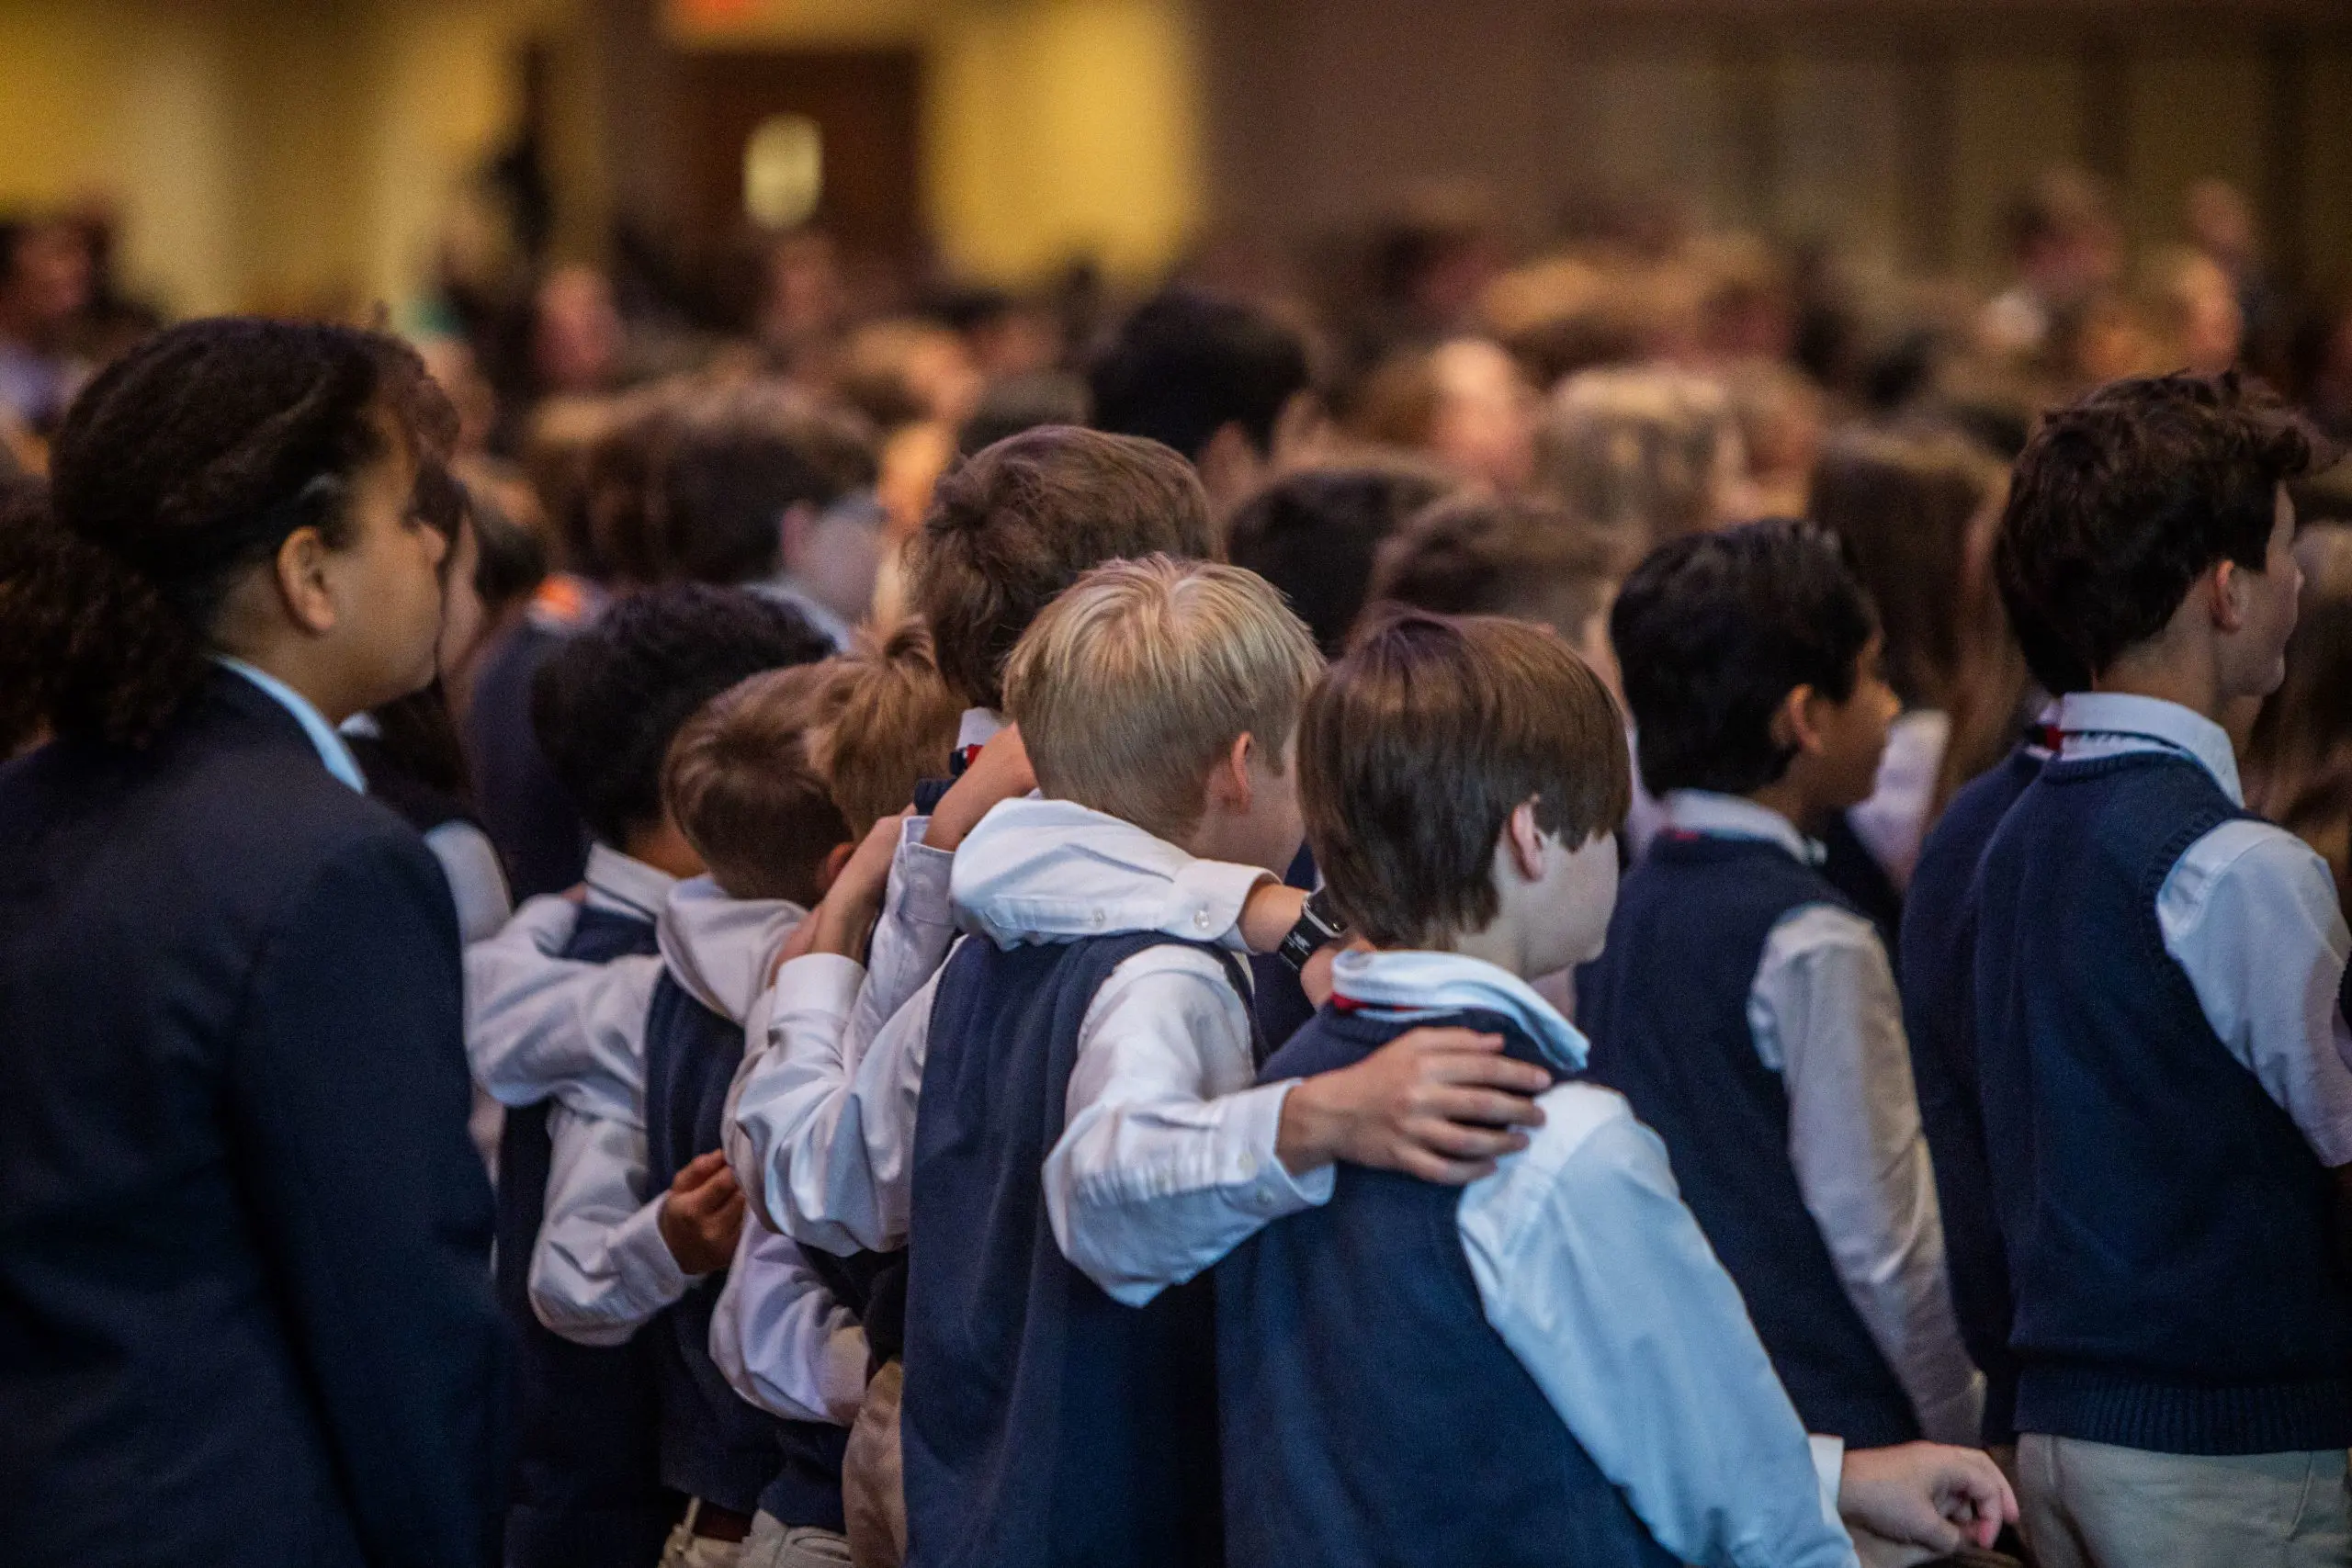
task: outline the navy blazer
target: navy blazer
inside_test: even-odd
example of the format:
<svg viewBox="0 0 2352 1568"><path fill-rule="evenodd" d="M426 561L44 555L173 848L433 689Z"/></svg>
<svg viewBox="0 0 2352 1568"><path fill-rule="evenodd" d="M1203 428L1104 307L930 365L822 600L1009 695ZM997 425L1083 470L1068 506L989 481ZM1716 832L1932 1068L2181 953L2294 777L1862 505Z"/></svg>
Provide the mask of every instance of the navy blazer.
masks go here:
<svg viewBox="0 0 2352 1568"><path fill-rule="evenodd" d="M61 740L0 769L0 1562L312 1568L492 1563L506 1481L505 1348L489 1282L492 1194L465 1130L470 1100L463 1050L458 936L447 883L414 831L327 773L296 719L243 678L221 670L144 753Z"/></svg>

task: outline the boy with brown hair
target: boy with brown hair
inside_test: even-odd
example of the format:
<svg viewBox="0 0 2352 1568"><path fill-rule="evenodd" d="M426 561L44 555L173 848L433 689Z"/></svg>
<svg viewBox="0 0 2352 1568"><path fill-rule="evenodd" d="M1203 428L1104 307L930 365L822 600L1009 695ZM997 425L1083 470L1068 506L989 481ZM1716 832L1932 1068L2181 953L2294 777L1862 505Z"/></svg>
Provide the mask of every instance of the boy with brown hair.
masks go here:
<svg viewBox="0 0 2352 1568"><path fill-rule="evenodd" d="M1610 651L1607 619L1617 584L1629 566L1621 540L1577 519L1562 504L1538 497L1473 496L1440 500L1418 513L1382 547L1375 563L1368 598L1374 604L1387 601L1439 614L1507 615L1549 626L1614 688L1615 664Z"/></svg>
<svg viewBox="0 0 2352 1568"><path fill-rule="evenodd" d="M1854 1562L1831 1502L1883 1533L1939 1551L1989 1540L2015 1503L1983 1455L1923 1445L1868 1455L1806 1439L1732 1285L1679 1196L1661 1145L1615 1094L1575 1080L1587 1043L1526 981L1598 953L1615 897L1617 828L1631 794L1620 720L1604 686L1558 637L1523 623L1402 614L1369 629L1307 702L1297 759L1307 835L1359 944L1337 959L1333 1001L1264 1066L1264 1085L1353 1069L1413 1026L1436 1021L1503 1036L1507 1055L1552 1079L1526 1150L1502 1156L1493 1178L1457 1190L1388 1170L1343 1168L1326 1204L1267 1225L1217 1267L1221 1419L1237 1461L1226 1467L1227 1560L1238 1568L1388 1561L1399 1541L1429 1562Z"/></svg>
<svg viewBox="0 0 2352 1568"><path fill-rule="evenodd" d="M838 660L808 733L811 763L829 783L834 803L846 819L854 841L863 840L877 820L905 811L923 780L933 777L954 747L963 705L940 672L931 633L920 621L907 620L888 630L863 633L852 651Z"/></svg>

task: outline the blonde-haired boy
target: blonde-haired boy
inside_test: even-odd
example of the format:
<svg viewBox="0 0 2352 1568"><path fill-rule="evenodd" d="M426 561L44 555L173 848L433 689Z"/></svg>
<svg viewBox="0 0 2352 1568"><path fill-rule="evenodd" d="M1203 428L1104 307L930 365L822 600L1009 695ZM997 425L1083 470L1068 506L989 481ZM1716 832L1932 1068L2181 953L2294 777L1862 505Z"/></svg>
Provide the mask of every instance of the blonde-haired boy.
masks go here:
<svg viewBox="0 0 2352 1568"><path fill-rule="evenodd" d="M1322 664L1309 634L1262 580L1236 568L1154 558L1097 567L1037 618L1007 664L1006 697L1042 795L998 803L958 848L951 878L958 919L972 932L935 982L911 1163L904 1450L911 1563L1193 1562L1215 1558L1220 1535L1213 1348L1204 1269L1272 1218L1323 1201L1342 1157L1468 1181L1524 1140L1502 1123L1531 1120L1534 1073L1464 1031L1399 1041L1393 1052L1317 1079L1252 1089L1258 1057L1234 909L1294 856L1302 835L1293 757L1298 715ZM1073 897L1073 857L1092 868Z"/></svg>

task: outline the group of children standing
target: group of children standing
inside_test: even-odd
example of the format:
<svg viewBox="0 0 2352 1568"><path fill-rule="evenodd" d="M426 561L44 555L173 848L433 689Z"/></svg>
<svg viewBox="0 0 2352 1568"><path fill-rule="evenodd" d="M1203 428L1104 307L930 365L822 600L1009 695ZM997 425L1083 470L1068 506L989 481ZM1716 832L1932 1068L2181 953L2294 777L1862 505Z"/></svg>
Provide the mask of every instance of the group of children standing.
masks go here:
<svg viewBox="0 0 2352 1568"><path fill-rule="evenodd" d="M1834 533L1773 521L1668 539L1625 573L1532 502L1454 502L1383 547L1365 613L1335 661L1264 578L1223 563L1193 466L1157 443L1053 425L1001 440L944 478L912 558L913 626L842 657L794 611L741 590L666 587L627 595L549 656L532 702L543 750L596 838L582 891L533 901L467 957L468 1046L478 1083L500 1103L498 1287L525 1337L510 1565L548 1564L1853 1563L2023 1544L2044 1565L2352 1561L2343 1481L2352 1430L2352 1303L2335 1250L2352 1100L2338 992L2350 946L2324 863L2242 806L2226 722L2277 684L2299 587L2284 484L2312 461L2297 429L2230 379L2124 382L2047 419L2018 464L1998 538L2001 596L2052 712L1945 810L1911 872L1898 942L1824 873L1814 830L1871 797L1896 715L1879 612Z"/></svg>

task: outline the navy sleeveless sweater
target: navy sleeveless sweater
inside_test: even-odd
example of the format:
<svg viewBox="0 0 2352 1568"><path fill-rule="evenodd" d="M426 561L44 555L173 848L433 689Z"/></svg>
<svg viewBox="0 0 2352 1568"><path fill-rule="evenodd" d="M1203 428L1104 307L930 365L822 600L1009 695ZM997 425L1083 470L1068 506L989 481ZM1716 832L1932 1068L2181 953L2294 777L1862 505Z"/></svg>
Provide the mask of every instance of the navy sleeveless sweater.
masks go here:
<svg viewBox="0 0 2352 1568"><path fill-rule="evenodd" d="M2051 761L2007 814L1981 863L1974 967L1978 1065L1991 1176L2012 1277L2018 1429L2161 1452L2222 1454L2341 1450L2352 1441L2352 1294L2333 1243L2333 1182L2289 1116L2214 1033L2186 974L2166 952L2155 908L2160 889L2183 854L2205 832L2244 814L2198 763L2174 753Z"/></svg>
<svg viewBox="0 0 2352 1568"><path fill-rule="evenodd" d="M1785 914L1808 904L1847 905L1821 876L1777 845L1749 839L1663 834L1624 884L1602 956L1577 974L1579 1020L1592 1042L1588 1076L1624 1094L1636 1115L1662 1137L1683 1196L1741 1294L1764 1346L1807 1431L1840 1436L1852 1447L1880 1447L1917 1439L1921 1431L1909 1400L1842 1286L1826 1245L1804 1201L1788 1153L1790 1111L1782 1079L1759 1059L1746 1007L1770 931Z"/></svg>
<svg viewBox="0 0 2352 1568"><path fill-rule="evenodd" d="M551 1161L548 1101L507 1111L500 1143L495 1274L498 1297L517 1335L517 1448L506 1535L505 1568L639 1568L659 1557L676 1503L661 1486L655 1448L657 1408L649 1337L640 1334L623 1346L603 1348L573 1344L543 1326L532 1312L526 1281L543 1214ZM655 927L649 920L588 907L582 909L563 956L594 964L657 952Z"/></svg>
<svg viewBox="0 0 2352 1568"><path fill-rule="evenodd" d="M1172 939L1137 933L1001 951L981 939L964 942L944 969L933 1005L915 1138L902 1434L910 1568L1163 1568L1216 1563L1221 1553L1211 1281L1204 1278L1163 1292L1141 1310L1117 1303L1064 1258L1050 1230L1041 1190L1041 1166L1065 1126L1065 1100L1083 1018L1099 987L1125 958Z"/></svg>
<svg viewBox="0 0 2352 1568"><path fill-rule="evenodd" d="M711 1321L728 1273L723 1269L696 1282L650 1325L659 1406L659 1462L663 1484L737 1513L769 1512L785 1525L843 1529L841 1470L847 1429L828 1423L781 1420L746 1403L729 1386L708 1353ZM744 1046L742 1028L694 998L665 970L656 985L647 1021L645 1111L649 1142L649 1191L662 1190L696 1156L719 1147L726 1097Z"/></svg>
<svg viewBox="0 0 2352 1568"><path fill-rule="evenodd" d="M2008 808L2042 768L2042 760L2021 744L2006 760L1957 792L1924 841L1905 903L1898 951L1898 976L1919 1110L1932 1157L1955 1314L1970 1357L1987 1378L1981 1440L1992 1445L2015 1442L2016 1364L2009 1348L2010 1289L1989 1176L1973 1037L1974 876L1985 848Z"/></svg>
<svg viewBox="0 0 2352 1568"><path fill-rule="evenodd" d="M1458 1232L1461 1190L1385 1170L1341 1165L1329 1202L1272 1222L1216 1267L1216 1321L1228 1562L1236 1568L1353 1568L1360 1564L1577 1564L1580 1568L1660 1568L1673 1562L1560 1418L1525 1368L1489 1324ZM1404 1024L1325 1007L1268 1062L1261 1081L1305 1077L1353 1065L1419 1022L1503 1034L1509 1055L1549 1068L1539 1049L1511 1020L1481 1010Z"/></svg>

